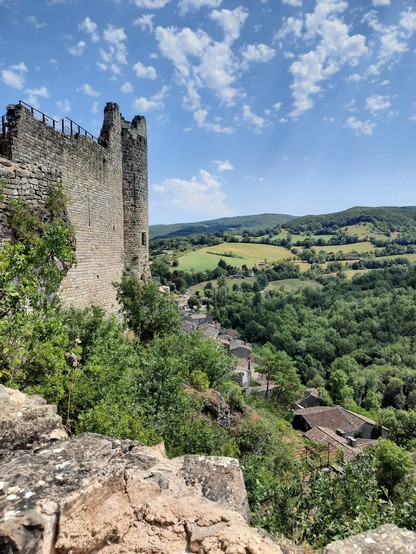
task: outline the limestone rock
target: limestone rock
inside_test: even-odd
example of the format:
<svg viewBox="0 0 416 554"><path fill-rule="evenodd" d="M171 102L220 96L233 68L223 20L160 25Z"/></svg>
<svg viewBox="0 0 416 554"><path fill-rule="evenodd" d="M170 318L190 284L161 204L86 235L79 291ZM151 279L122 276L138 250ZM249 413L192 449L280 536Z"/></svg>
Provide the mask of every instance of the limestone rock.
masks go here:
<svg viewBox="0 0 416 554"><path fill-rule="evenodd" d="M40 397L34 396L30 397L17 390L9 389L0 384L0 459L7 450L13 449L30 448L35 444L44 442L50 439L55 439L60 440L68 437L67 436L62 425L61 419L57 414L56 406L46 404L46 401Z"/></svg>
<svg viewBox="0 0 416 554"><path fill-rule="evenodd" d="M376 529L342 540L336 541L325 547L323 554L416 554L416 533L403 529L391 524L386 524Z"/></svg>
<svg viewBox="0 0 416 554"><path fill-rule="evenodd" d="M186 456L169 461L160 447L147 447L135 441L117 440L99 435L86 433L70 440L58 442L50 439L50 433L59 428L55 409L43 403L41 399L31 398L3 387L1 393L3 429L9 424L14 431L7 434L7 445L0 463L0 552L7 554L85 554L91 553L114 554L183 554L187 553L210 554L282 554L282 548L264 532L249 527L246 494L238 461L226 458L207 458L200 456ZM23 407L34 411L32 426L21 427L25 439L20 439L17 432L21 417L16 414ZM41 431L37 429L36 422L40 423Z"/></svg>

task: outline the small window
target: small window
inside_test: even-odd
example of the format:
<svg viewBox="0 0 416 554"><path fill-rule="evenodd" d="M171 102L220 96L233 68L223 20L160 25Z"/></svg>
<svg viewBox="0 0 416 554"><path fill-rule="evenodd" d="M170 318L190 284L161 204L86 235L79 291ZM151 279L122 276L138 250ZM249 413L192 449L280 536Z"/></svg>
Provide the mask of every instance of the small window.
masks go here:
<svg viewBox="0 0 416 554"><path fill-rule="evenodd" d="M146 246L147 244L147 237L145 232L142 232L142 246Z"/></svg>

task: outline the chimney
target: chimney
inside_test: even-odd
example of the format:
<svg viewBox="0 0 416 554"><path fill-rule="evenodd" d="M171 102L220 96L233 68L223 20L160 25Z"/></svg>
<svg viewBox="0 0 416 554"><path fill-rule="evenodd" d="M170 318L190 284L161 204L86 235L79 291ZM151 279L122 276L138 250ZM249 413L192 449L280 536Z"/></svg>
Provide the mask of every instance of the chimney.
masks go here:
<svg viewBox="0 0 416 554"><path fill-rule="evenodd" d="M336 434L342 437L344 437L345 433L341 428L337 428L339 429L336 429Z"/></svg>
<svg viewBox="0 0 416 554"><path fill-rule="evenodd" d="M357 446L357 440L354 438L350 436L347 437L348 445L354 448Z"/></svg>

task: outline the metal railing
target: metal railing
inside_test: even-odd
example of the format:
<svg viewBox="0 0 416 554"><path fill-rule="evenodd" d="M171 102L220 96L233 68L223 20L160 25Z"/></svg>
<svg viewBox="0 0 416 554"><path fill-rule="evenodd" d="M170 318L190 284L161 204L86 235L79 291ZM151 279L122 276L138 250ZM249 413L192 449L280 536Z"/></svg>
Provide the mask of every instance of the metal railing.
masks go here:
<svg viewBox="0 0 416 554"><path fill-rule="evenodd" d="M76 135L85 136L98 143L98 138L93 135L77 123L67 117L65 117L60 120L56 120L48 115L20 100L18 104L28 109L33 117L51 127L57 131L67 135ZM5 136L5 127L8 125L3 120L5 116L2 117L2 128L3 136Z"/></svg>

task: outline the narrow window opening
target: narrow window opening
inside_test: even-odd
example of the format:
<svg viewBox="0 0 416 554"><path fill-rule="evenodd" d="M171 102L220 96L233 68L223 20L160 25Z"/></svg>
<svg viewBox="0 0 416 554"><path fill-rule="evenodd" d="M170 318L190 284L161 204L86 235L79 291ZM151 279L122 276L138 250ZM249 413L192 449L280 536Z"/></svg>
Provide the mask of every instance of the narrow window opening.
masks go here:
<svg viewBox="0 0 416 554"><path fill-rule="evenodd" d="M147 239L146 232L142 232L142 246L146 246L147 242Z"/></svg>

